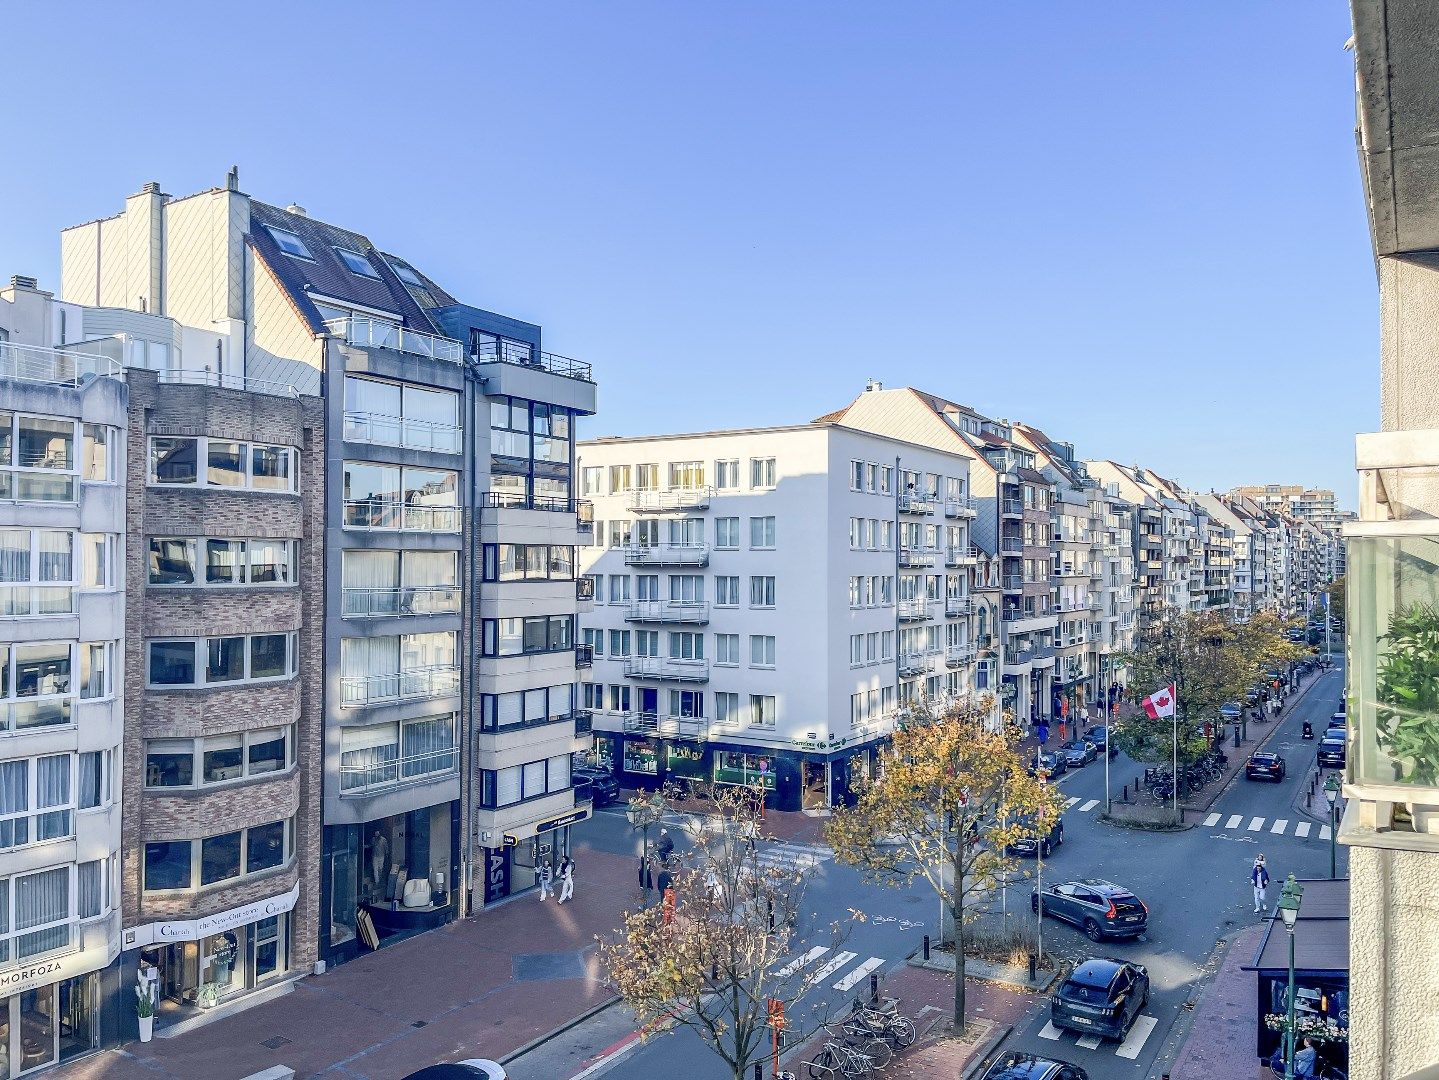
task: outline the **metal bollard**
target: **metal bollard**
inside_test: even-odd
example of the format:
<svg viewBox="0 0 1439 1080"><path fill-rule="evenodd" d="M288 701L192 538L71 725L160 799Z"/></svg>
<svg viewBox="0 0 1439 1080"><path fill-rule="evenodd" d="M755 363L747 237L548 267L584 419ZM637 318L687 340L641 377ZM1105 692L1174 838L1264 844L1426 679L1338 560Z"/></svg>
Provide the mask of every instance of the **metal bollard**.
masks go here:
<svg viewBox="0 0 1439 1080"><path fill-rule="evenodd" d="M926 934L923 939L923 956L926 961L930 960L931 948L931 940L930 936Z"/></svg>
<svg viewBox="0 0 1439 1080"><path fill-rule="evenodd" d="M1033 982L1037 981L1037 956L1032 950L1028 955L1028 960L1029 980Z"/></svg>
<svg viewBox="0 0 1439 1080"><path fill-rule="evenodd" d="M871 973L869 977L870 989L870 1001L872 1006L877 1005L879 1000L878 989L878 975Z"/></svg>
<svg viewBox="0 0 1439 1080"><path fill-rule="evenodd" d="M1311 788L1311 792L1306 793L1306 809L1310 809L1312 805L1313 792Z"/></svg>
<svg viewBox="0 0 1439 1080"><path fill-rule="evenodd" d="M754 1068L754 1080L763 1080L763 1062L756 1062Z"/></svg>

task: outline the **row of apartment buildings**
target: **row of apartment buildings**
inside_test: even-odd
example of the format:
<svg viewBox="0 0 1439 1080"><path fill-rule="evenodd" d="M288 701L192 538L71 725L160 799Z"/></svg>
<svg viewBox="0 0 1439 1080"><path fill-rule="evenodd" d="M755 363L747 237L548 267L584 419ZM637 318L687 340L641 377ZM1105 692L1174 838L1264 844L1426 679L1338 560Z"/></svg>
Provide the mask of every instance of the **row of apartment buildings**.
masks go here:
<svg viewBox="0 0 1439 1080"><path fill-rule="evenodd" d="M591 813L576 763L600 764L636 786L674 778L763 785L778 810L818 809L843 799L913 701L984 692L1026 721L1098 706L1119 692L1138 621L1174 609L1301 611L1326 578L1320 542L1288 517L1243 499L1194 494L1146 469L1078 458L1069 443L916 390L870 386L845 408L795 427L579 442L579 424L597 410L590 367L544 350L539 326L460 302L412 264L355 233L246 196L233 172L220 187L177 199L148 184L118 214L64 231L59 296L18 277L0 296L0 932L0 1053L15 1076L133 1037L136 980L155 987L161 1024L177 1030L312 972L492 905L535 885L537 868L568 853L570 827Z"/></svg>

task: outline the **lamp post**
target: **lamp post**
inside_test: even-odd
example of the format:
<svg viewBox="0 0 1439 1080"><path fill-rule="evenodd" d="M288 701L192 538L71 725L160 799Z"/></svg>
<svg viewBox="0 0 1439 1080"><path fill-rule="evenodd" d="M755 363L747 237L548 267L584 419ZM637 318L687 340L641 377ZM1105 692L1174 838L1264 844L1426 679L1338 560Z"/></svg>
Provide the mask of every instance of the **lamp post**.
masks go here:
<svg viewBox="0 0 1439 1080"><path fill-rule="evenodd" d="M1303 890L1291 873L1287 878L1277 905L1288 936L1288 973L1287 1022L1285 1032L1285 1080L1294 1080L1295 1024L1295 952L1294 935L1301 904Z"/></svg>
<svg viewBox="0 0 1439 1080"><path fill-rule="evenodd" d="M649 835L650 828L662 820L665 807L663 797L659 792L655 792L647 799L638 795L630 801L627 811L627 816L633 828L642 830L642 872L640 876L644 906L648 907L650 896Z"/></svg>
<svg viewBox="0 0 1439 1080"><path fill-rule="evenodd" d="M1336 838L1337 828L1336 811L1338 797L1340 793L1340 783L1337 773L1331 773L1324 785L1324 795L1329 807L1330 841L1330 878L1334 880L1337 876L1337 842Z"/></svg>

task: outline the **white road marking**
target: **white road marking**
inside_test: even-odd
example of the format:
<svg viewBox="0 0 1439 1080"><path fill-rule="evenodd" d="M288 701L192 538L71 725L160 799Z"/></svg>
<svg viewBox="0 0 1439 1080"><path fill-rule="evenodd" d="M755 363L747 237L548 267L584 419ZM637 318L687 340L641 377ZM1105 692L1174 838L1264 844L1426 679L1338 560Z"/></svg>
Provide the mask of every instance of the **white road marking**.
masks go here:
<svg viewBox="0 0 1439 1080"><path fill-rule="evenodd" d="M1037 1033L1039 1037L1049 1040L1058 1040L1061 1036L1061 1031L1054 1026L1052 1022L1046 1022L1046 1026Z"/></svg>
<svg viewBox="0 0 1439 1080"><path fill-rule="evenodd" d="M1295 836L1301 838L1307 838L1311 830L1311 824L1308 822L1298 822L1295 827Z"/></svg>
<svg viewBox="0 0 1439 1080"><path fill-rule="evenodd" d="M1259 831L1263 826L1265 818L1260 817L1253 817L1247 827L1247 831Z"/></svg>
<svg viewBox="0 0 1439 1080"><path fill-rule="evenodd" d="M1218 824L1222 817L1220 813L1215 812L1208 815L1208 816L1203 823L1204 827L1213 827Z"/></svg>
<svg viewBox="0 0 1439 1080"><path fill-rule="evenodd" d="M839 952L822 967L812 975L812 981L816 984L822 982L856 957L857 953L849 952Z"/></svg>
<svg viewBox="0 0 1439 1080"><path fill-rule="evenodd" d="M816 946L810 949L804 956L793 960L775 973L778 978L788 978L819 957L829 952L829 947Z"/></svg>
<svg viewBox="0 0 1439 1080"><path fill-rule="evenodd" d="M1081 801L1079 798L1068 798L1065 809L1071 808Z"/></svg>
<svg viewBox="0 0 1439 1080"><path fill-rule="evenodd" d="M1269 831L1274 834L1283 834L1287 828L1289 823L1288 819L1280 819L1275 822Z"/></svg>
<svg viewBox="0 0 1439 1080"><path fill-rule="evenodd" d="M840 980L832 985L834 990L847 991L864 980L873 971L883 965L884 959L876 957L871 957Z"/></svg>
<svg viewBox="0 0 1439 1080"><path fill-rule="evenodd" d="M1092 799L1083 804L1080 808L1080 812L1088 812L1093 810L1098 804L1099 800L1096 799Z"/></svg>
<svg viewBox="0 0 1439 1080"><path fill-rule="evenodd" d="M1324 840L1330 839L1331 833L1331 828L1327 825L1322 825L1320 828L1319 839Z"/></svg>
<svg viewBox="0 0 1439 1080"><path fill-rule="evenodd" d="M1157 1018L1146 1015L1141 1015L1136 1020L1129 1033L1116 1051L1117 1056L1132 1059L1136 1059L1145 1042L1157 1024Z"/></svg>
<svg viewBox="0 0 1439 1080"><path fill-rule="evenodd" d="M1099 1037L1095 1035L1086 1035L1079 1037L1076 1041L1076 1045L1086 1049L1097 1049L1101 1041Z"/></svg>
<svg viewBox="0 0 1439 1080"><path fill-rule="evenodd" d="M1226 829L1233 829L1239 826L1242 820L1242 815L1235 814L1228 819L1224 827Z"/></svg>

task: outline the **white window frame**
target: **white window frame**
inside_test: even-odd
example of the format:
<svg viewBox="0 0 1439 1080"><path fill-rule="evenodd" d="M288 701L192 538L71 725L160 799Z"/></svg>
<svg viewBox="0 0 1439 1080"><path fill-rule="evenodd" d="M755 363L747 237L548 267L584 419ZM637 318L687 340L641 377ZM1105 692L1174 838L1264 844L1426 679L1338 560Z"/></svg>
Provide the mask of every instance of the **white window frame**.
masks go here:
<svg viewBox="0 0 1439 1080"><path fill-rule="evenodd" d="M271 634L249 634L217 635L199 638L175 637L144 638L146 688L152 690L175 690L234 687L244 685L261 685L286 681L295 677L298 669L298 631L281 631ZM151 646L160 643L189 643L195 647L195 681L190 683L153 683L151 669L152 659ZM209 682L204 678L208 665L208 642L213 639L223 639L232 637L245 638L244 676L238 679ZM254 637L283 636L286 640L286 671L283 675L255 677L250 675Z"/></svg>
<svg viewBox="0 0 1439 1080"><path fill-rule="evenodd" d="M228 830L208 836L189 840L191 855L190 886L177 889L150 889L145 884L145 845L142 841L140 853L140 885L144 895L187 895L232 887L235 883L262 876L279 874L292 864L296 856L295 821L294 816L284 819L276 819L284 824L283 833L282 859L277 865L253 871L247 871L249 851L249 835L251 830L277 824L276 820L265 821L253 826ZM241 833L238 874L206 884L200 884L203 872L202 849L204 840L217 838L236 832ZM177 840L164 842L183 843L187 841Z"/></svg>
<svg viewBox="0 0 1439 1080"><path fill-rule="evenodd" d="M227 787L260 779L272 779L286 774L296 766L296 725L292 723L275 727L250 729L239 732L216 733L206 736L183 738L158 738L144 740L144 754L145 774L141 783L145 790L154 792L181 791ZM150 783L148 760L151 747L160 744L176 744L171 753L179 753L180 744L190 744L192 784L167 785ZM204 780L204 757L206 740L212 738L217 740L231 738L237 734L241 737L241 762L239 775L222 780L208 781ZM250 752L252 745L260 745L273 740L269 737L277 730L282 732L285 749L285 764L279 769L265 770L250 773ZM261 735L268 736L263 739L255 737Z"/></svg>
<svg viewBox="0 0 1439 1080"><path fill-rule="evenodd" d="M176 435L152 435L147 438L146 483L148 487L165 490L188 489L201 489L217 491L240 491L278 495L298 493L300 457L299 448L281 443L270 443L206 436ZM161 440L193 440L196 444L196 479L189 482L161 481L156 478L155 443ZM211 441L218 443L233 443L243 448L244 470L242 482L234 485L211 483L208 478L208 460ZM289 460L288 487L254 486L254 451L258 450L285 450Z"/></svg>

